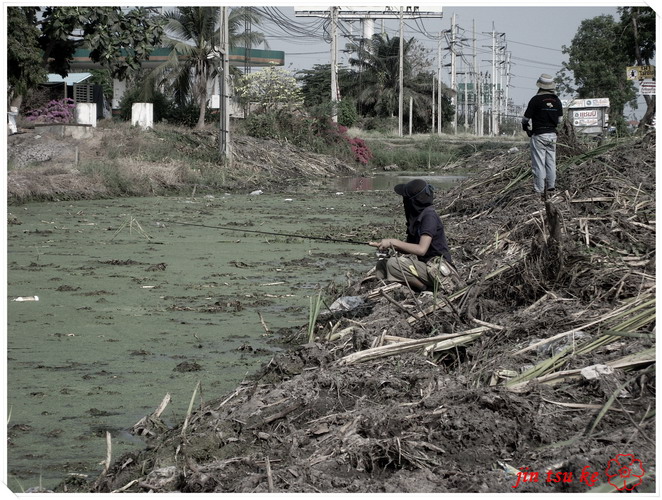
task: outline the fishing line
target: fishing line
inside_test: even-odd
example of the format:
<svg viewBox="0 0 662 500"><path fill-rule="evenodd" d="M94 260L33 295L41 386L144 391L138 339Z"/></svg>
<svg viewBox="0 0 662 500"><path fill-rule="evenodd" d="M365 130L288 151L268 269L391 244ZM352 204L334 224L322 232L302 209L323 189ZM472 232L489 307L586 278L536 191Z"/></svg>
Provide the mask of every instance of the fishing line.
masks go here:
<svg viewBox="0 0 662 500"><path fill-rule="evenodd" d="M187 226L191 226L230 231L253 233L266 235L290 237L315 240L338 243L345 243L359 245L370 245L366 242L353 240L338 239L326 237L319 237L295 234L253 230L243 228L222 226L214 226L196 223L184 222L180 222L169 220L163 220L163 222Z"/></svg>

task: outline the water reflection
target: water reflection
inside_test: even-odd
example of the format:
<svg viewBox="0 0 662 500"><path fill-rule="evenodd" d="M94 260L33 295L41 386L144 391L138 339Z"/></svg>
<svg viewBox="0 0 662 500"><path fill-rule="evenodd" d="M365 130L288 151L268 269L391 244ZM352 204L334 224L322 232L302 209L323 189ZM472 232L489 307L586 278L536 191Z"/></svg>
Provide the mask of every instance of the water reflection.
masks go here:
<svg viewBox="0 0 662 500"><path fill-rule="evenodd" d="M371 191L392 190L397 184L409 182L411 180L418 178L424 179L438 190L444 190L449 189L465 179L467 176L453 175L444 175L407 173L409 174L380 174L368 177L344 177L336 179L334 185L335 188L342 191Z"/></svg>

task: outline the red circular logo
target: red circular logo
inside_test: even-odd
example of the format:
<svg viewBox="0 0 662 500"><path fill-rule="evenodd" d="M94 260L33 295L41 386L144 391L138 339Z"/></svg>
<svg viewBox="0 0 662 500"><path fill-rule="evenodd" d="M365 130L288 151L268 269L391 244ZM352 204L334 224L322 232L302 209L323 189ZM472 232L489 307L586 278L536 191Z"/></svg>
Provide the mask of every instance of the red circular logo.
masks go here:
<svg viewBox="0 0 662 500"><path fill-rule="evenodd" d="M635 458L633 454L617 454L614 458L609 460L608 465L605 472L608 477L608 482L619 491L631 491L642 483L645 472L641 460ZM627 484L629 479L633 482Z"/></svg>

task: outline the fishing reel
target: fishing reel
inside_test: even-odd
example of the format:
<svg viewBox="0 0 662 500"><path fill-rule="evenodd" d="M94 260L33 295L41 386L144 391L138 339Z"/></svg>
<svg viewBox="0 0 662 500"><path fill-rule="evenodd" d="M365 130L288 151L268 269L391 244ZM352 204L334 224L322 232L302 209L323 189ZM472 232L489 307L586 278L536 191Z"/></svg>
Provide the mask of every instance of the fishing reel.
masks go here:
<svg viewBox="0 0 662 500"><path fill-rule="evenodd" d="M392 249L380 250L378 249L376 252L376 257L378 261L385 260L389 259L393 254L393 253Z"/></svg>

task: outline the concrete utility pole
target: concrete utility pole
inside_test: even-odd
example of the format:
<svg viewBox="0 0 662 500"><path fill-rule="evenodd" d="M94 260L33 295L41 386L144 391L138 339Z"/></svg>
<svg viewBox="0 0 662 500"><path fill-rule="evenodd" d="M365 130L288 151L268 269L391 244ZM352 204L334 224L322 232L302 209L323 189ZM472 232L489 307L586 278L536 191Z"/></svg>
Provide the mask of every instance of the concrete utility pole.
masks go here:
<svg viewBox="0 0 662 500"><path fill-rule="evenodd" d="M230 136L230 110L229 87L229 42L228 19L228 7L221 7L220 16L220 50L222 70L220 77L219 92L220 90L219 101L220 128L219 133L219 153L229 162L231 159Z"/></svg>
<svg viewBox="0 0 662 500"><path fill-rule="evenodd" d="M435 112L436 114L435 105L435 92L436 94L435 81L436 79L434 74L433 73L432 80L432 100L431 121L431 133L434 134L435 130Z"/></svg>
<svg viewBox="0 0 662 500"><path fill-rule="evenodd" d="M411 136L413 132L413 96L410 96L409 103L409 135Z"/></svg>
<svg viewBox="0 0 662 500"><path fill-rule="evenodd" d="M441 135L442 131L442 104L441 106L442 96L441 76L442 68L442 48L441 43L443 39L443 33L441 30L439 35L438 54L438 68L437 81L438 85L437 89L438 93L437 102L437 127L438 135Z"/></svg>
<svg viewBox="0 0 662 500"><path fill-rule="evenodd" d="M499 85L498 92L499 104L498 129L499 133L503 123L505 114L505 107L506 105L505 100L504 83L506 67L506 52L505 33L499 33L499 41L498 55L499 64Z"/></svg>
<svg viewBox="0 0 662 500"><path fill-rule="evenodd" d="M399 120L399 136L403 137L403 122L404 100L403 88L404 86L404 13L402 5L400 8L400 21L399 44Z"/></svg>
<svg viewBox="0 0 662 500"><path fill-rule="evenodd" d="M496 75L496 33L493 25L492 36L492 61L491 84L491 122L490 135L497 135L496 108L497 104L496 87L497 80Z"/></svg>
<svg viewBox="0 0 662 500"><path fill-rule="evenodd" d="M331 90L332 112L332 121L337 123L338 119L338 112L337 107L338 95L337 72L337 41L338 33L337 35L338 15L338 7L331 7L331 24L332 30L331 39Z"/></svg>
<svg viewBox="0 0 662 500"><path fill-rule="evenodd" d="M468 69L464 63L464 57L463 60L463 66L464 70L463 74L464 90L464 130L466 133L468 130L468 78L467 80Z"/></svg>
<svg viewBox="0 0 662 500"><path fill-rule="evenodd" d="M505 97L505 105L504 107L505 111L506 117L510 122L511 118L509 108L509 91L511 72L511 61L510 63L511 52L507 52L506 69Z"/></svg>
<svg viewBox="0 0 662 500"><path fill-rule="evenodd" d="M456 32L455 15L453 13L451 25L451 40L450 44L451 56L451 87L453 94L454 117L453 118L453 133L457 134L457 90L456 67L456 50L455 46L456 42Z"/></svg>
<svg viewBox="0 0 662 500"><path fill-rule="evenodd" d="M480 112L478 111L480 104L480 100L478 96L480 95L480 83L478 68L478 61L476 47L476 21L474 18L472 27L473 45L473 72L472 77L473 87L473 95L474 107L473 111L474 119L474 134L481 136L479 124Z"/></svg>

